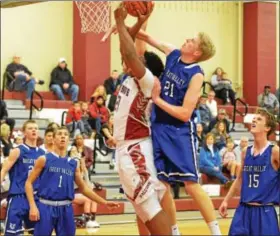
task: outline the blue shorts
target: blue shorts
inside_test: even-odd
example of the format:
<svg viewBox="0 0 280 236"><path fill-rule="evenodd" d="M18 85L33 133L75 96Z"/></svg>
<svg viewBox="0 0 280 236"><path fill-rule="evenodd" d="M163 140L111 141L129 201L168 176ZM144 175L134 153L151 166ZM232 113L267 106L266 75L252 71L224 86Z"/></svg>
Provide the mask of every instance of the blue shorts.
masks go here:
<svg viewBox="0 0 280 236"><path fill-rule="evenodd" d="M33 231L36 223L29 220L29 204L27 199L25 195L21 194L22 195L17 195L9 196L8 199L7 213L6 217L5 228L5 235L20 235L24 233L24 230L31 231ZM25 228L23 227L23 223L25 224Z"/></svg>
<svg viewBox="0 0 280 236"><path fill-rule="evenodd" d="M263 235L261 236L270 235L279 236L280 234L278 223L277 214L274 206L252 206L241 204L236 211L230 228L229 235L233 236L237 235L252 236L258 236Z"/></svg>
<svg viewBox="0 0 280 236"><path fill-rule="evenodd" d="M73 236L75 235L76 227L74 220L74 214L72 204L67 205L63 206L52 206L44 204L40 202L39 201L37 205L40 215L40 219L37 223L35 227L34 234L34 236L51 236L54 229L56 234L56 235L63 236Z"/></svg>
<svg viewBox="0 0 280 236"><path fill-rule="evenodd" d="M152 136L154 153L155 163L159 179L168 182L183 182L187 181L198 182L197 154L196 149L196 130L194 122L188 122L187 125L181 126L176 126L164 124L153 123L152 128Z"/></svg>

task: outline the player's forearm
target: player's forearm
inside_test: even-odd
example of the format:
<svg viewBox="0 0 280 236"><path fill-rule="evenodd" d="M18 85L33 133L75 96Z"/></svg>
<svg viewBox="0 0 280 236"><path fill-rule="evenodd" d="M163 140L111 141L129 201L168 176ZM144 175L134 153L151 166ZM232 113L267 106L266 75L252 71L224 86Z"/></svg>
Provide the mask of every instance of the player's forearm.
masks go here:
<svg viewBox="0 0 280 236"><path fill-rule="evenodd" d="M135 39L143 24L143 22L139 21L137 21L132 27L128 29L130 35L133 41L135 41Z"/></svg>
<svg viewBox="0 0 280 236"><path fill-rule="evenodd" d="M234 197L237 193L241 191L241 181L243 181L239 178L235 180L230 189L224 200L225 202L229 202L230 199Z"/></svg>
<svg viewBox="0 0 280 236"><path fill-rule="evenodd" d="M154 103L163 110L173 117L178 119L184 122L188 122L191 117L191 112L190 110L180 106L175 106L168 103L162 99L160 98L159 98L155 100Z"/></svg>
<svg viewBox="0 0 280 236"><path fill-rule="evenodd" d="M1 171L0 184L2 184L4 180L6 175L6 170L5 172L4 167Z"/></svg>
<svg viewBox="0 0 280 236"><path fill-rule="evenodd" d="M30 208L35 207L36 205L34 198L34 192L33 187L31 182L27 180L25 186L26 195L30 206Z"/></svg>
<svg viewBox="0 0 280 236"><path fill-rule="evenodd" d="M107 202L107 201L99 196L91 190L88 186L84 185L85 186L81 189L80 190L81 193L93 201L94 201L99 204L105 205Z"/></svg>

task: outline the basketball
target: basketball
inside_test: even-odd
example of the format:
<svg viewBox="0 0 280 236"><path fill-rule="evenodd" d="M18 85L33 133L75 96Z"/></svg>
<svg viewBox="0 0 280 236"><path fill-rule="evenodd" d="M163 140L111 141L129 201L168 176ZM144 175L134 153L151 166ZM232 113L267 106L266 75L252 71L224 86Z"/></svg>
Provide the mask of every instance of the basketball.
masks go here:
<svg viewBox="0 0 280 236"><path fill-rule="evenodd" d="M141 11L139 12L144 15L147 14L148 10L152 7L153 3L152 1L124 1L124 5L129 15L136 17L138 16L137 11L137 10Z"/></svg>

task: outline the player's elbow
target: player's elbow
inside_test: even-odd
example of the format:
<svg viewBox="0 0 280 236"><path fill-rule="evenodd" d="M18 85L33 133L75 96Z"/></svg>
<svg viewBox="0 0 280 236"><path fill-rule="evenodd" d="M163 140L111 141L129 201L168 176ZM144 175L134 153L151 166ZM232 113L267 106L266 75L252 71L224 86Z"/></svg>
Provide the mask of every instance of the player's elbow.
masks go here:
<svg viewBox="0 0 280 236"><path fill-rule="evenodd" d="M181 116L180 120L184 122L188 122L190 119L190 115L188 111L184 111L179 115Z"/></svg>

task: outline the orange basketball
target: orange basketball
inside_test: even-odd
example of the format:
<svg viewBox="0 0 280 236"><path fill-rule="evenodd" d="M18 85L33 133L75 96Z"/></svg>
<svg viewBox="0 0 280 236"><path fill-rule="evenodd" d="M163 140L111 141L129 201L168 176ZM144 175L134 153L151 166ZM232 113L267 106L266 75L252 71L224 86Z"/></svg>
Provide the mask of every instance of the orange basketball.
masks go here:
<svg viewBox="0 0 280 236"><path fill-rule="evenodd" d="M138 16L137 11L138 9L142 15L143 15L147 14L148 10L152 7L153 3L152 1L124 1L124 5L129 15L136 17Z"/></svg>

